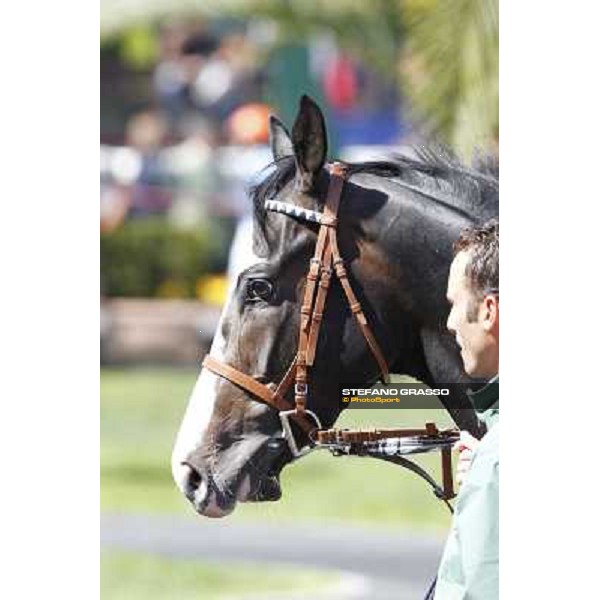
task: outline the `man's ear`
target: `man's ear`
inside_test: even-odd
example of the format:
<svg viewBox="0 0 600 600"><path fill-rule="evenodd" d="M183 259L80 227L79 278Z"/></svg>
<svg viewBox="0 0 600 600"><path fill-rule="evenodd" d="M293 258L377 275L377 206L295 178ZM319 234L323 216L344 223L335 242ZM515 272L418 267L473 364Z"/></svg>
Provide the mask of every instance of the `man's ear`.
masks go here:
<svg viewBox="0 0 600 600"><path fill-rule="evenodd" d="M499 301L497 296L489 294L484 297L483 303L484 315L484 326L487 331L491 331L499 326Z"/></svg>
<svg viewBox="0 0 600 600"><path fill-rule="evenodd" d="M271 115L269 121L269 134L270 144L274 159L277 163L281 158L288 156L292 156L294 152L289 133L281 121L275 116Z"/></svg>
<svg viewBox="0 0 600 600"><path fill-rule="evenodd" d="M317 174L323 166L327 156L327 136L325 123L323 115L317 104L309 96L303 95L300 102L300 107L292 131L292 141L297 167L299 188L305 191L310 190L313 186Z"/></svg>

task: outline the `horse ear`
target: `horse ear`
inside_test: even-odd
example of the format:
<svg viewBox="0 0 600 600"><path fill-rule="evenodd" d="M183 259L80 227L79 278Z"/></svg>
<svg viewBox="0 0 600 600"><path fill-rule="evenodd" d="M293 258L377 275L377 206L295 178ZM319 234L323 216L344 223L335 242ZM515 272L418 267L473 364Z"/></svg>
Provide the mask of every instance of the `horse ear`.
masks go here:
<svg viewBox="0 0 600 600"><path fill-rule="evenodd" d="M302 95L300 106L292 131L292 143L300 180L300 187L306 191L311 189L316 175L323 166L327 156L327 136L325 122L322 112L316 103L306 95Z"/></svg>
<svg viewBox="0 0 600 600"><path fill-rule="evenodd" d="M269 138L274 160L277 161L284 157L293 155L294 153L291 139L287 130L281 121L275 116L271 115L269 121Z"/></svg>

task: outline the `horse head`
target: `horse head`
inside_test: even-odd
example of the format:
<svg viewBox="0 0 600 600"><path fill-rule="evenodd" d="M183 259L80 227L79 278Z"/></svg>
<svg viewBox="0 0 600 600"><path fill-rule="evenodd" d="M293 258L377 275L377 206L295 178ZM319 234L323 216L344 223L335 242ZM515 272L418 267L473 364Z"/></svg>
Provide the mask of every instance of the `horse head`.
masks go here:
<svg viewBox="0 0 600 600"><path fill-rule="evenodd" d="M291 135L275 117L270 118L271 144L274 160L272 172L253 190L255 217L251 265L242 272L224 307L209 354L192 393L171 457L174 480L199 514L212 517L226 516L238 502L276 500L281 496L279 477L282 469L310 446L310 426L331 427L341 411L339 384L372 385L381 375L381 359L396 371L411 374L428 383L461 379L458 354L436 338L437 321L445 310L445 276L450 260L450 244L444 244L444 258L436 268L429 266L422 273L437 290L425 292L429 307L411 289L418 273L408 273L403 265L393 225L397 217L392 193L378 177L365 173L361 181L344 181L336 227L338 250L344 261L355 302L349 301L348 291L332 276L308 375L309 392L301 419L282 419L280 405L295 406L294 385L282 385L297 368L303 302L320 227L317 221L322 214L333 176L327 166L327 135L325 121L319 107L304 95ZM356 321L357 303L380 355L379 359ZM455 371L434 372L443 355ZM466 425L476 427L469 412ZM432 332L427 343L427 326Z"/></svg>

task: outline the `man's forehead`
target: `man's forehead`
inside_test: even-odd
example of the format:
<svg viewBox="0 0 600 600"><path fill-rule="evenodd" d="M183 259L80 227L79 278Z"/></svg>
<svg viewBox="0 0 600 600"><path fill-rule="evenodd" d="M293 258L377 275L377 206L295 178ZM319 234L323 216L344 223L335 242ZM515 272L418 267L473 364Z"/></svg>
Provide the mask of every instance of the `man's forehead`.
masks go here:
<svg viewBox="0 0 600 600"><path fill-rule="evenodd" d="M460 251L455 257L451 265L448 283L448 293L450 294L453 289L464 286L466 277L466 270L469 260L469 253L466 251Z"/></svg>

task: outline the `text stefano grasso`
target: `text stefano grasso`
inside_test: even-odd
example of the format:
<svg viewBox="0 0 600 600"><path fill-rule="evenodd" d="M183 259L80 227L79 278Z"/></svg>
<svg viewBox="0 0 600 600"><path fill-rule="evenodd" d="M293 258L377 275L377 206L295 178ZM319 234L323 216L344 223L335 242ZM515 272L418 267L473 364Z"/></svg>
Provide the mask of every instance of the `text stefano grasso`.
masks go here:
<svg viewBox="0 0 600 600"><path fill-rule="evenodd" d="M343 388L341 393L345 396L349 395L372 396L387 396L410 395L433 395L437 396L442 395L449 395L451 391L447 388L432 389L430 388Z"/></svg>

